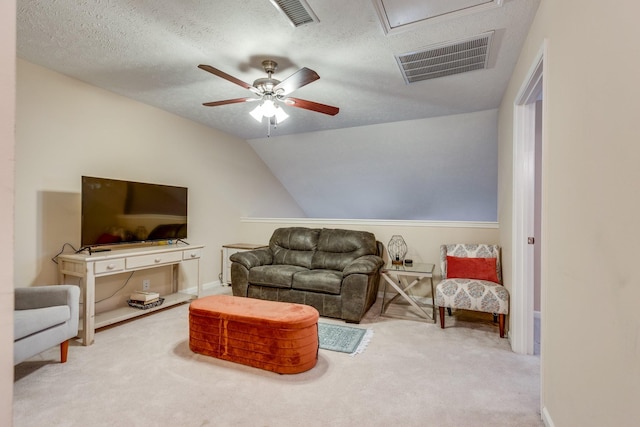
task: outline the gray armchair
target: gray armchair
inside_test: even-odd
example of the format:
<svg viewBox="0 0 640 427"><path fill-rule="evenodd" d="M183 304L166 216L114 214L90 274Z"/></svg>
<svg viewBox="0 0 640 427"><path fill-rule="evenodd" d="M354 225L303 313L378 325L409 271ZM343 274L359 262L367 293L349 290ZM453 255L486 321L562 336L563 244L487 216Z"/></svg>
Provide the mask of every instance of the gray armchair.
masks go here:
<svg viewBox="0 0 640 427"><path fill-rule="evenodd" d="M66 363L69 340L77 335L79 319L79 301L80 291L78 286L70 285L54 285L18 288L15 289L14 334L14 366L56 345L60 345L61 363Z"/></svg>

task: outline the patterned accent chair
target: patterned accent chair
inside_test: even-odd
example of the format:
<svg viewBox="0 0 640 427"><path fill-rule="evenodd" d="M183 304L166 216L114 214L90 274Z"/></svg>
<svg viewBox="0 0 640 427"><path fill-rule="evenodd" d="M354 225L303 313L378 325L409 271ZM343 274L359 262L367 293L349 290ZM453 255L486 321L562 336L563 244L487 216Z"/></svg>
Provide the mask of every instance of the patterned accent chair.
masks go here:
<svg viewBox="0 0 640 427"><path fill-rule="evenodd" d="M502 283L500 248L498 245L480 244L450 244L441 246L440 251L442 276L443 280L437 285L435 303L439 308L441 329L445 327L445 321L444 308L451 315L451 308L493 313L495 322L497 316L499 324L500 338L504 337L505 316L509 309L509 293Z"/></svg>

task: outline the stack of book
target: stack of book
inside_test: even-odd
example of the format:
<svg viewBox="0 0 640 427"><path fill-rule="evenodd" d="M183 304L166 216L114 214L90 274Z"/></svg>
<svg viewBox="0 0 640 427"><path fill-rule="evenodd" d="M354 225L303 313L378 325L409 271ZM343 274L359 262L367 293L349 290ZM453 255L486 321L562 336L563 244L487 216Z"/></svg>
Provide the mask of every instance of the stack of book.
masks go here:
<svg viewBox="0 0 640 427"><path fill-rule="evenodd" d="M160 297L159 293L155 292L141 291L137 291L132 293L129 300L127 301L130 306L144 309L153 307L162 304L164 299Z"/></svg>

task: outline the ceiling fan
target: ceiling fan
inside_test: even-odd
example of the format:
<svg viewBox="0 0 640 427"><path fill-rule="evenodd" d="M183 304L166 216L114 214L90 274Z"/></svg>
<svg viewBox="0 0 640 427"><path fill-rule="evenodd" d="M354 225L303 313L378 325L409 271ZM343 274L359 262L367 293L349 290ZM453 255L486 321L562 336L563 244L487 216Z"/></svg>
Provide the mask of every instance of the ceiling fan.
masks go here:
<svg viewBox="0 0 640 427"><path fill-rule="evenodd" d="M287 96L292 92L321 78L316 72L306 67L302 68L282 81L272 78L272 74L277 70L277 63L272 60L263 60L262 65L268 77L258 79L251 85L209 65L198 65L199 68L247 89L254 93L258 97L248 97L203 103L204 106L210 107L245 102L264 101L250 113L256 120L261 121L263 116L268 117L271 124L276 124L285 120L288 116L278 104L282 104L313 111L333 116L339 112L339 108L315 102Z"/></svg>

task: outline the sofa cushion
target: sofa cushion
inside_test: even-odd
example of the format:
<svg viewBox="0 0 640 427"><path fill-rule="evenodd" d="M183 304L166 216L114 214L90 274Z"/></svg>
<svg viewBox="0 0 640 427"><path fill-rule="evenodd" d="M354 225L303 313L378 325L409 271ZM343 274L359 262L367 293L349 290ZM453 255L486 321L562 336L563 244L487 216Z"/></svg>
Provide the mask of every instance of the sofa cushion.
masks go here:
<svg viewBox="0 0 640 427"><path fill-rule="evenodd" d="M384 264L384 260L380 257L376 255L366 255L356 259L345 268L342 273L345 277L351 274L375 274Z"/></svg>
<svg viewBox="0 0 640 427"><path fill-rule="evenodd" d="M286 265L294 265L307 268L311 268L313 254L317 247L319 233L321 229L313 229L297 227L291 227L289 228L280 228L274 231L269 243L269 247L273 253L273 264Z"/></svg>
<svg viewBox="0 0 640 427"><path fill-rule="evenodd" d="M296 273L293 277L292 287L293 289L340 295L341 287L343 277L342 273L338 271L332 270L315 269L315 270L304 271Z"/></svg>
<svg viewBox="0 0 640 427"><path fill-rule="evenodd" d="M376 255L377 249L375 236L371 233L363 231L336 229L321 229L318 241L317 250L313 256L311 268L316 269L325 269L342 271L346 266L359 257L366 255Z"/></svg>
<svg viewBox="0 0 640 427"><path fill-rule="evenodd" d="M436 288L435 304L440 307L446 307L471 310L499 314L509 314L509 294L505 287L497 283L489 281L469 279L454 278L442 280Z"/></svg>
<svg viewBox="0 0 640 427"><path fill-rule="evenodd" d="M248 270L256 266L272 264L273 262L273 258L271 250L266 248L259 249L248 251L237 252L231 255L229 258L232 262L238 263L244 266Z"/></svg>
<svg viewBox="0 0 640 427"><path fill-rule="evenodd" d="M254 267L249 270L248 281L251 284L282 288L291 288L294 274L300 272L307 271L307 269L303 267L292 265L266 265Z"/></svg>
<svg viewBox="0 0 640 427"><path fill-rule="evenodd" d="M19 310L14 310L14 341L15 341L30 335L47 329L63 323L70 319L71 314L69 306L65 305L33 309Z"/></svg>

